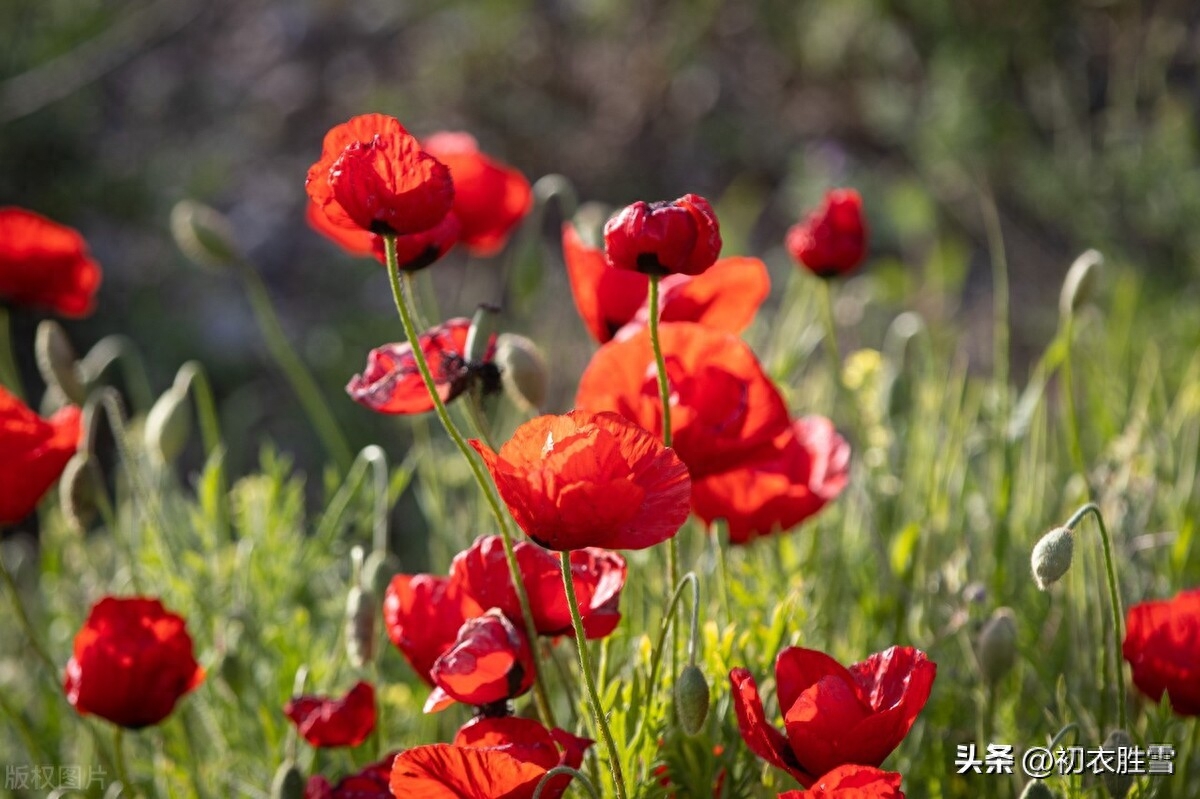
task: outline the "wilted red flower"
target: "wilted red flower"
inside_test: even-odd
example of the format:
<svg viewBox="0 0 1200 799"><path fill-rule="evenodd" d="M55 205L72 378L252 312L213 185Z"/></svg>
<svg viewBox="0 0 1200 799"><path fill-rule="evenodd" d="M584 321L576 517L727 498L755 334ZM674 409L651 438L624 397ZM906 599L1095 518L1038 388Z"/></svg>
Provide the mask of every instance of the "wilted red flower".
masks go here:
<svg viewBox="0 0 1200 799"><path fill-rule="evenodd" d="M397 257L400 271L416 272L440 260L454 245L458 240L461 227L457 217L451 212L446 215L440 223L426 231L396 237ZM383 237L359 228L345 228L334 225L311 199L307 206L306 218L312 228L340 246L349 253L356 256L371 256L381 263L387 265Z"/></svg>
<svg viewBox="0 0 1200 799"><path fill-rule="evenodd" d="M400 752L396 751L388 754L382 759L365 767L357 773L344 777L334 786L325 777L318 775L310 776L305 789L304 799L393 799L389 784L393 763Z"/></svg>
<svg viewBox="0 0 1200 799"><path fill-rule="evenodd" d="M467 621L459 629L456 642L434 662L429 674L435 686L424 707L425 712L436 712L457 701L481 707L505 702L526 692L533 686L535 667L531 648L524 634L496 607Z"/></svg>
<svg viewBox="0 0 1200 799"><path fill-rule="evenodd" d="M65 406L47 420L42 419L15 396L0 386L0 466L0 524L13 524L26 517L60 477L67 463L76 452L81 436L81 412L77 406Z"/></svg>
<svg viewBox="0 0 1200 799"><path fill-rule="evenodd" d="M461 222L460 240L473 254L484 256L495 254L503 247L512 229L532 208L532 191L528 181L521 172L480 152L475 137L463 132L439 132L422 141L425 150L447 166L453 179L455 195L452 211Z"/></svg>
<svg viewBox="0 0 1200 799"><path fill-rule="evenodd" d="M479 717L467 723L458 733L453 744L439 744L416 747L399 755L393 763L391 787L394 796L415 799L530 799L547 772L560 765L578 769L591 741L558 729L548 730L536 721L514 717ZM570 784L570 775L561 775L551 779L541 794L542 799L559 799Z"/></svg>
<svg viewBox="0 0 1200 799"><path fill-rule="evenodd" d="M562 241L564 260L577 309L589 333L600 343L606 343L626 324L631 320L647 299L649 278L636 272L612 269L608 264L603 250L586 245L575 227L569 222L563 225Z"/></svg>
<svg viewBox="0 0 1200 799"><path fill-rule="evenodd" d="M677 322L660 325L659 334L670 388L672 444L694 480L731 468L790 428L787 408L774 385L767 378L752 351L736 336L694 323ZM628 339L610 342L598 349L582 376L575 403L578 409L593 411L614 411L661 438L662 416L655 361L648 330L644 330Z"/></svg>
<svg viewBox="0 0 1200 799"><path fill-rule="evenodd" d="M0 208L0 298L16 304L48 308L66 317L84 317L94 310L95 294L101 282L100 266L91 258L85 241L77 231L30 211L15 207Z"/></svg>
<svg viewBox="0 0 1200 799"><path fill-rule="evenodd" d="M905 799L905 795L900 789L902 778L900 774L866 766L854 765L843 765L818 778L810 789L801 791L795 790L781 793L778 799Z"/></svg>
<svg viewBox="0 0 1200 799"><path fill-rule="evenodd" d="M602 638L610 634L620 621L619 600L626 576L626 561L619 553L591 547L570 552L572 577L587 639ZM450 571L451 580L460 585L481 607L498 607L516 624L522 624L521 608L511 580L501 536L492 535L478 538L471 547L455 556ZM542 635L573 635L573 625L567 602L559 557L547 550L528 541L519 541L514 546L524 586L528 594L537 632Z"/></svg>
<svg viewBox="0 0 1200 799"><path fill-rule="evenodd" d="M904 738L929 697L937 666L916 648L894 646L846 669L823 652L792 646L781 651L776 662L776 692L784 718L786 738L767 720L753 675L745 668L732 669L730 677L740 733L752 752L787 772L808 788L820 776L843 764L879 766Z"/></svg>
<svg viewBox="0 0 1200 799"><path fill-rule="evenodd" d="M369 114L355 117L331 129L325 136L321 158L308 171L305 189L333 226L356 228L380 234L412 235L435 227L449 213L454 197L454 187L447 167L421 148L417 140L394 118L378 114Z"/></svg>
<svg viewBox="0 0 1200 799"><path fill-rule="evenodd" d="M385 625L389 638L405 657L419 677L430 685L434 685L430 672L436 660L454 645L459 630L467 619L477 616L484 610L463 591L461 586L448 578L424 574L402 574L394 576L385 591L383 611Z"/></svg>
<svg viewBox="0 0 1200 799"><path fill-rule="evenodd" d="M381 413L414 414L433 410L434 406L420 373L409 342L388 344L370 351L366 368L348 382L346 392L359 404ZM442 401L448 403L477 384L485 395L500 390L500 373L493 360L495 349L495 335L490 338L482 361L472 363L466 359L466 344L471 322L465 318L455 318L434 327L419 336L422 349Z"/></svg>
<svg viewBox="0 0 1200 799"><path fill-rule="evenodd" d="M166 610L158 599L137 597L121 598L108 596L93 605L83 626L75 637L73 655L67 663L64 684L67 700L79 713L96 715L122 727L137 729L159 723L171 713L179 699L203 682L204 672L195 659L192 640L187 632L184 619Z"/></svg>
<svg viewBox="0 0 1200 799"><path fill-rule="evenodd" d="M1180 592L1171 600L1143 602L1130 608L1126 616L1126 632L1122 649L1124 659L1130 663L1134 685L1145 695L1157 703L1166 692L1175 713L1188 716L1200 716L1200 588Z"/></svg>
<svg viewBox="0 0 1200 799"><path fill-rule="evenodd" d="M835 430L831 421L821 416L807 416L794 421L788 429L738 467L693 481L692 508L705 523L721 518L727 519L731 543L744 543L756 536L789 529L815 514L842 491L848 481L850 446Z"/></svg>
<svg viewBox="0 0 1200 799"><path fill-rule="evenodd" d="M604 229L605 252L609 266L653 275L680 274L697 275L709 268L718 258L722 244L717 218L707 200L699 195L688 194L674 201L649 203L638 201L625 208L607 222Z"/></svg>
<svg viewBox="0 0 1200 799"><path fill-rule="evenodd" d="M613 413L591 413L577 410L561 416L543 415L520 426L497 454L476 439L469 442L480 453L514 519L534 541L550 549L565 550L599 546L615 549L644 549L672 537L687 518L691 484L686 467L676 454L647 432Z"/></svg>
<svg viewBox="0 0 1200 799"><path fill-rule="evenodd" d="M862 211L862 202L858 192L852 189L836 189L828 192L821 207L789 229L785 241L786 248L795 260L820 277L828 278L848 272L861 263L866 251L867 228Z"/></svg>
<svg viewBox="0 0 1200 799"><path fill-rule="evenodd" d="M356 746L366 739L376 724L375 690L370 683L359 681L344 697L334 698L323 696L301 696L290 699L284 708L285 715L296 725L299 732L311 746L327 748L332 747Z"/></svg>

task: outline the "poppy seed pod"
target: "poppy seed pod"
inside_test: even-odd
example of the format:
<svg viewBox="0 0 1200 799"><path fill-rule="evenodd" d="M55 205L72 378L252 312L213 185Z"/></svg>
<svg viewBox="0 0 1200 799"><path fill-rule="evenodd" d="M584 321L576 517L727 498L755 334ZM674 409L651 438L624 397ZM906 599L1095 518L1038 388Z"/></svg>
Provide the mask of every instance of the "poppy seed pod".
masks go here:
<svg viewBox="0 0 1200 799"><path fill-rule="evenodd" d="M181 252L194 264L203 268L219 269L236 264L242 257L231 225L226 217L209 206L190 200L182 200L173 207L170 217L170 227L172 235Z"/></svg>
<svg viewBox="0 0 1200 799"><path fill-rule="evenodd" d="M1101 775L1101 780L1111 799L1124 799L1131 789L1134 782L1134 775L1126 769L1110 770L1105 769ZM1122 750L1129 751L1135 746L1131 737L1125 730L1118 728L1111 732L1102 745L1102 749L1116 753ZM1123 762L1119 753L1116 762Z"/></svg>
<svg viewBox="0 0 1200 799"><path fill-rule="evenodd" d="M79 373L76 354L61 324L54 320L44 320L38 325L35 341L35 356L38 370L47 385L58 388L72 404L82 404L86 398L86 393Z"/></svg>
<svg viewBox="0 0 1200 799"><path fill-rule="evenodd" d="M305 794L305 782L296 764L292 760L287 760L280 765L273 778L270 796L274 799L303 799Z"/></svg>
<svg viewBox="0 0 1200 799"><path fill-rule="evenodd" d="M1015 614L1011 608L1002 607L995 610L983 627L978 638L978 657L981 673L989 685L993 686L1011 670L1016 660L1017 652L1017 631Z"/></svg>
<svg viewBox="0 0 1200 799"><path fill-rule="evenodd" d="M153 457L161 464L171 464L178 457L185 447L190 436L191 408L188 391L177 383L157 400L147 416L144 431L144 439L146 447Z"/></svg>
<svg viewBox="0 0 1200 799"><path fill-rule="evenodd" d="M1043 536L1034 547L1031 558L1032 572L1039 589L1044 591L1063 576L1071 565L1074 547L1073 532L1064 526L1052 530Z"/></svg>
<svg viewBox="0 0 1200 799"><path fill-rule="evenodd" d="M1035 779L1028 783L1020 796L1020 799L1056 799L1056 795L1041 779Z"/></svg>
<svg viewBox="0 0 1200 799"><path fill-rule="evenodd" d="M496 364L500 367L501 381L505 392L516 405L528 411L539 411L544 403L548 392L549 372L546 361L537 345L528 337L506 333L498 336L496 350Z"/></svg>
<svg viewBox="0 0 1200 799"><path fill-rule="evenodd" d="M354 585L348 593L345 618L345 632L348 658L355 667L360 668L374 659L376 646L376 632L375 627L377 602L373 593Z"/></svg>
<svg viewBox="0 0 1200 799"><path fill-rule="evenodd" d="M700 732L708 714L710 699L710 688L703 673L695 664L689 664L681 672L674 686L675 704L681 727L689 735L694 736Z"/></svg>

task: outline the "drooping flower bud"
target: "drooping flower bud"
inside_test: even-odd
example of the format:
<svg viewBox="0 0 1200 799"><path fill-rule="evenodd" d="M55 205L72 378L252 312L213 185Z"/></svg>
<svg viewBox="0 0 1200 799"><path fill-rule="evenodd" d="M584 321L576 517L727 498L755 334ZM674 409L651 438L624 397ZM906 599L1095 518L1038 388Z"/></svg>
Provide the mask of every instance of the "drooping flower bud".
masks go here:
<svg viewBox="0 0 1200 799"><path fill-rule="evenodd" d="M1056 795L1041 779L1034 779L1026 785L1019 799L1057 799Z"/></svg>
<svg viewBox="0 0 1200 799"><path fill-rule="evenodd" d="M86 449L82 449L72 456L65 467L60 480L59 496L61 509L64 517L73 530L81 534L86 532L95 518L97 510L96 492L105 490L103 486L98 487L93 466L93 456Z"/></svg>
<svg viewBox="0 0 1200 799"><path fill-rule="evenodd" d="M1059 304L1060 317L1064 319L1073 314L1083 304L1089 301L1094 291L1100 266L1104 260L1103 255L1095 249L1089 249L1080 255L1072 264L1068 271L1061 288Z"/></svg>
<svg viewBox="0 0 1200 799"><path fill-rule="evenodd" d="M531 339L515 334L505 333L498 336L495 361L500 368L502 384L506 393L515 404L528 411L540 411L545 402L548 390L549 370L541 351Z"/></svg>
<svg viewBox="0 0 1200 799"><path fill-rule="evenodd" d="M1017 631L1015 614L1011 608L1002 607L995 610L983 627L978 638L978 657L981 673L988 684L993 687L1011 670L1016 660L1017 652Z"/></svg>
<svg viewBox="0 0 1200 799"><path fill-rule="evenodd" d="M1033 550L1031 560L1033 575L1038 586L1043 591L1062 577L1071 566L1074 547L1073 532L1064 526L1051 530L1038 541Z"/></svg>
<svg viewBox="0 0 1200 799"><path fill-rule="evenodd" d="M1134 782L1134 775L1127 769L1116 769L1112 770L1104 769L1101 775L1101 781L1112 799L1124 799L1131 789ZM1115 753L1121 750L1130 750L1135 746L1131 736L1124 730L1119 728L1113 730L1108 736L1102 745L1103 749ZM1118 754L1117 761L1122 762Z"/></svg>
<svg viewBox="0 0 1200 799"><path fill-rule="evenodd" d="M371 592L378 596L382 595L393 576L402 572L402 565L398 557L392 553L385 550L374 550L366 558L362 568L362 584L366 590Z"/></svg>
<svg viewBox="0 0 1200 799"><path fill-rule="evenodd" d="M689 735L695 735L700 732L708 713L710 698L709 686L703 672L694 664L689 664L681 672L674 687L676 709L682 729Z"/></svg>
<svg viewBox="0 0 1200 799"><path fill-rule="evenodd" d="M181 387L178 383L165 392L154 404L147 416L144 431L144 440L147 449L159 464L170 464L178 457L185 447L190 436L191 418L191 405L186 387Z"/></svg>
<svg viewBox="0 0 1200 799"><path fill-rule="evenodd" d="M290 759L281 763L273 778L270 796L274 799L304 799L305 793L305 782L303 776L294 762Z"/></svg>
<svg viewBox="0 0 1200 799"><path fill-rule="evenodd" d="M345 618L345 633L348 658L355 667L360 668L374 659L377 639L376 630L377 602L373 593L356 585L351 588L348 594Z"/></svg>
<svg viewBox="0 0 1200 799"><path fill-rule="evenodd" d="M171 212L170 229L177 245L185 256L195 264L203 268L218 269L236 264L241 258L232 227L226 217L209 206L190 200L182 200L175 205Z"/></svg>
<svg viewBox="0 0 1200 799"><path fill-rule="evenodd" d="M57 388L71 403L82 405L86 398L86 393L79 372L76 354L62 326L56 320L42 320L37 329L35 343L35 356L38 369L43 379L49 386Z"/></svg>

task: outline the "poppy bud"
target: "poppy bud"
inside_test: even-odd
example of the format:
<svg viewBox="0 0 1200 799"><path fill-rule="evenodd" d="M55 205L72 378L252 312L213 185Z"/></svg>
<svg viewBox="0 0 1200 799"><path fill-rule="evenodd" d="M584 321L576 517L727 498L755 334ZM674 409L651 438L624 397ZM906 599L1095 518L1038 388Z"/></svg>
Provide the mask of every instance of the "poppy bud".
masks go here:
<svg viewBox="0 0 1200 799"><path fill-rule="evenodd" d="M1011 608L1002 607L995 610L983 627L978 637L978 656L981 673L989 685L993 686L1011 670L1015 662L1017 654L1017 631L1015 614Z"/></svg>
<svg viewBox="0 0 1200 799"><path fill-rule="evenodd" d="M1073 555L1074 543L1072 531L1064 526L1050 531L1039 540L1033 550L1031 560L1033 575L1038 586L1043 591L1062 577L1070 567Z"/></svg>
<svg viewBox="0 0 1200 799"><path fill-rule="evenodd" d="M1124 799L1133 786L1134 775L1127 770L1122 769L1112 770L1105 769L1101 774L1101 781L1112 799ZM1130 735L1124 730L1119 728L1112 731L1102 745L1102 749L1115 753L1124 750L1128 751L1134 747L1134 743ZM1118 762L1122 762L1118 754Z"/></svg>
<svg viewBox="0 0 1200 799"><path fill-rule="evenodd" d="M505 333L498 336L495 360L501 371L501 381L506 393L514 403L525 410L536 411L541 409L546 399L549 375L546 362L540 350L532 340L520 335Z"/></svg>
<svg viewBox="0 0 1200 799"><path fill-rule="evenodd" d="M35 352L37 367L47 385L59 389L72 403L81 405L86 400L86 393L78 371L77 356L61 324L54 320L42 320L37 329L35 343Z"/></svg>
<svg viewBox="0 0 1200 799"><path fill-rule="evenodd" d="M374 550L366 558L362 568L362 583L368 591L378 596L384 593L393 576L400 573L402 565L395 555L385 550Z"/></svg>
<svg viewBox="0 0 1200 799"><path fill-rule="evenodd" d="M1020 796L1020 799L1056 799L1056 795L1042 780L1036 779L1028 783Z"/></svg>
<svg viewBox="0 0 1200 799"><path fill-rule="evenodd" d="M87 450L80 450L70 458L61 476L59 496L62 513L72 529L81 534L87 531L96 515L96 491L102 491L104 487L97 485L93 468L93 457Z"/></svg>
<svg viewBox="0 0 1200 799"><path fill-rule="evenodd" d="M689 664L681 672L674 687L676 709L682 729L689 735L695 735L700 732L708 713L710 698L709 686L703 672L694 664Z"/></svg>
<svg viewBox="0 0 1200 799"><path fill-rule="evenodd" d="M355 586L350 589L347 600L345 622L345 630L348 658L354 666L360 668L374 659L376 645L376 601L374 593Z"/></svg>
<svg viewBox="0 0 1200 799"><path fill-rule="evenodd" d="M296 764L292 760L287 760L280 765L273 778L270 796L274 799L304 799L305 791L305 782Z"/></svg>
<svg viewBox="0 0 1200 799"><path fill-rule="evenodd" d="M1060 317L1064 319L1073 314L1083 304L1089 301L1094 291L1099 267L1103 262L1103 255L1095 249L1089 249L1076 258L1067 273L1061 288L1059 304Z"/></svg>
<svg viewBox="0 0 1200 799"><path fill-rule="evenodd" d="M161 464L170 464L177 458L184 448L190 435L190 424L191 410L189 397L186 388L177 383L157 400L147 416L144 431L145 445L153 457Z"/></svg>
<svg viewBox="0 0 1200 799"><path fill-rule="evenodd" d="M205 268L222 268L236 264L241 258L232 227L226 217L207 205L188 200L184 200L177 203L172 210L170 220L171 231L177 245L183 254L196 265Z"/></svg>

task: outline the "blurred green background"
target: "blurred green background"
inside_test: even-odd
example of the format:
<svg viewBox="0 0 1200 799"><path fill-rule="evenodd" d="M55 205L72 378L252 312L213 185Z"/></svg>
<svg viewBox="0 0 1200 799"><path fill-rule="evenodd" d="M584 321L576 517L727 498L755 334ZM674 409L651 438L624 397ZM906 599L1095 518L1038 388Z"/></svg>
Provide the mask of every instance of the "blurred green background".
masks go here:
<svg viewBox="0 0 1200 799"><path fill-rule="evenodd" d="M199 199L225 211L270 288L290 339L312 368L355 446L392 440L404 426L353 405L340 390L374 345L402 338L380 268L347 258L304 225L304 175L328 127L366 110L394 114L419 136L444 128L469 130L485 149L535 178L556 171L575 182L581 197L616 204L699 192L717 200L729 252L766 255L778 279L790 268L780 250L784 230L832 184L856 185L864 196L873 232L868 294L967 322L971 363L984 370L990 362L990 276L980 203L990 192L998 205L1010 263L1016 380L1054 331L1058 285L1072 258L1087 246L1150 274L1163 295L1182 302L1194 296L1200 249L1200 154L1196 148L1200 6L1189 2L1001 2L997 0L688 1L514 0L426 3L391 0L156 0L0 0L0 203L28 207L83 230L105 271L96 315L67 326L81 351L109 332L127 333L144 349L155 390L165 389L180 362L199 358L213 374L235 474L252 467L262 438L277 440L311 471L325 461L309 425L266 351L236 279L189 269L172 242L166 220L177 199ZM558 211L551 211L542 228L543 277L537 294L522 298L526 330L550 329L580 346L556 349L555 406L566 406L589 348L571 307L557 244ZM468 264L458 251L435 270L436 296L445 315L467 315L479 299L497 299L507 260ZM34 382L31 342L38 315L15 313L26 376Z"/></svg>

